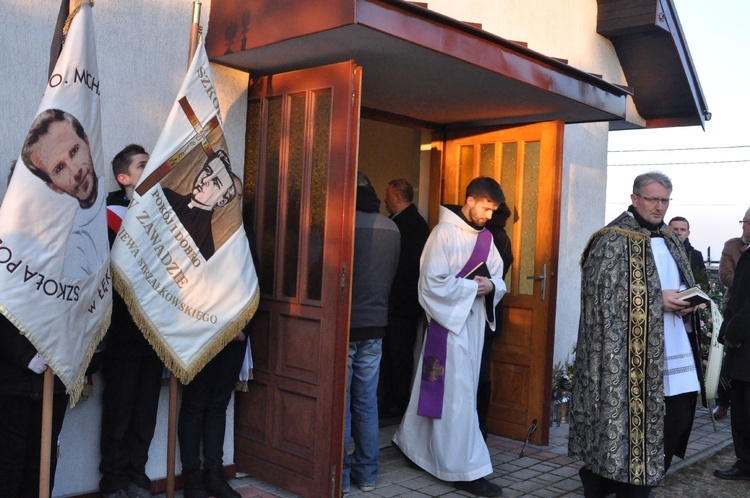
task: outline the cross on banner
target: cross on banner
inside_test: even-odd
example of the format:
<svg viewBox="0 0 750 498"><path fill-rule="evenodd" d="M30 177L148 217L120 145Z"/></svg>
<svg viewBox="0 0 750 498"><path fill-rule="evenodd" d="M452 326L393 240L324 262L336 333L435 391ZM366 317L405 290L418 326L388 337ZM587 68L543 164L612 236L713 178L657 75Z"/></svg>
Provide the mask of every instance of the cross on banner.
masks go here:
<svg viewBox="0 0 750 498"><path fill-rule="evenodd" d="M207 157L214 153L213 147L208 140L208 135L215 129L220 127L218 115L216 115L204 125L201 124L186 97L182 97L179 101L181 107L196 134L176 152L142 181L136 189L137 193L142 196L164 177L194 149L200 145L203 149Z"/></svg>

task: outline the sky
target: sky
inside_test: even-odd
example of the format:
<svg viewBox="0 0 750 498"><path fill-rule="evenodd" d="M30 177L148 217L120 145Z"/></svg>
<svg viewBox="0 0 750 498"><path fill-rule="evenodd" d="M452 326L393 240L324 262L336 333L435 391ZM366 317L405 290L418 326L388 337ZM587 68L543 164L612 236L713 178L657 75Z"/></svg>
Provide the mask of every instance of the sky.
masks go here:
<svg viewBox="0 0 750 498"><path fill-rule="evenodd" d="M675 216L683 216L690 221L690 241L707 259L709 246L711 259L718 262L725 240L742 235L739 222L750 205L750 97L750 67L747 62L750 45L750 0L674 0L692 58L712 117L705 124L705 132L700 126L645 130L628 130L609 133L606 221L611 220L629 206L633 179L640 173L656 170L667 174L673 181L672 199L665 221Z"/></svg>

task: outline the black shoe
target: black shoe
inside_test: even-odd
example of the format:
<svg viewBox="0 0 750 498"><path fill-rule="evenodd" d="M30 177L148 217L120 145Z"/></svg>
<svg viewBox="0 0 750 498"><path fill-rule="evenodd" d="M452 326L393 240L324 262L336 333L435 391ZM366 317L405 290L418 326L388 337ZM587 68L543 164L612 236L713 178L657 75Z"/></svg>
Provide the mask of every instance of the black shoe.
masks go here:
<svg viewBox="0 0 750 498"><path fill-rule="evenodd" d="M728 406L718 405L713 411L713 413L714 419L719 420L724 418L727 416Z"/></svg>
<svg viewBox="0 0 750 498"><path fill-rule="evenodd" d="M713 472L714 476L722 479L731 480L746 480L750 481L750 472L742 470L736 467L731 467L726 469L718 469Z"/></svg>
<svg viewBox="0 0 750 498"><path fill-rule="evenodd" d="M488 432L487 428L483 425L480 424L480 431L485 442L487 441L488 433Z"/></svg>
<svg viewBox="0 0 750 498"><path fill-rule="evenodd" d="M120 489L112 493L107 493L103 494L103 498L128 498L127 492L124 490Z"/></svg>
<svg viewBox="0 0 750 498"><path fill-rule="evenodd" d="M203 482L203 477L200 469L185 471L184 468L182 474L183 480L184 498L209 498L209 496L206 492Z"/></svg>
<svg viewBox="0 0 750 498"><path fill-rule="evenodd" d="M221 467L217 467L204 470L204 485L208 493L216 498L241 498L240 493L236 492L227 482L225 478Z"/></svg>
<svg viewBox="0 0 750 498"><path fill-rule="evenodd" d="M131 481L128 486L126 491L128 498L153 498L153 496L148 489L141 487Z"/></svg>
<svg viewBox="0 0 750 498"><path fill-rule="evenodd" d="M480 478L473 481L457 481L452 484L456 487L456 489L463 491L482 497L496 497L502 495L502 488L484 478Z"/></svg>

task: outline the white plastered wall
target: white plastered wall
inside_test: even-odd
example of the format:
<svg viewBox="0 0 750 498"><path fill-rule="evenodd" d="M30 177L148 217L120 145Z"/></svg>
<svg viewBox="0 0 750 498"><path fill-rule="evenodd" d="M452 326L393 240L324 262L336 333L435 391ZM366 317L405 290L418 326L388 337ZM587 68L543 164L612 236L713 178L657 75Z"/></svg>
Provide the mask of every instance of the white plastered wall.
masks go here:
<svg viewBox="0 0 750 498"><path fill-rule="evenodd" d="M603 226L606 200L608 123L592 123L580 125L566 125L564 132L563 164L561 194L559 254L557 282L557 301L556 306L554 364L567 361L577 341L580 306L580 269L579 262L583 249L591 234Z"/></svg>
<svg viewBox="0 0 750 498"><path fill-rule="evenodd" d="M192 12L192 0L128 0L127 2L105 1L94 2L93 14L98 58L102 107L102 135L106 177L110 192L118 188L111 171L111 158L128 143L141 143L148 151L152 150L172 105L187 68L189 29ZM60 1L40 0L0 0L0 9L4 14L3 29L0 33L0 66L4 74L0 99L3 118L0 122L0 193L4 194L11 161L18 158L23 140L34 117L44 91L47 75L50 43ZM98 491L99 444L102 382L100 374L94 374L95 396L68 410L60 438L61 446L53 497ZM248 74L211 64L219 99L230 156L237 174L242 175ZM162 389L156 433L151 446L147 473L153 480L166 477L168 388ZM233 462L234 403L230 402L225 440L225 464ZM202 20L206 30L211 1L203 0ZM180 468L178 452L176 465L179 474Z"/></svg>
<svg viewBox="0 0 750 498"><path fill-rule="evenodd" d="M606 38L596 33L596 23L598 7L597 0L475 0L471 1L439 0L428 0L428 8L461 21L481 23L482 29L508 40L527 43L529 49L551 57L565 59L572 67L603 76L603 80L625 85L625 79L613 46Z"/></svg>

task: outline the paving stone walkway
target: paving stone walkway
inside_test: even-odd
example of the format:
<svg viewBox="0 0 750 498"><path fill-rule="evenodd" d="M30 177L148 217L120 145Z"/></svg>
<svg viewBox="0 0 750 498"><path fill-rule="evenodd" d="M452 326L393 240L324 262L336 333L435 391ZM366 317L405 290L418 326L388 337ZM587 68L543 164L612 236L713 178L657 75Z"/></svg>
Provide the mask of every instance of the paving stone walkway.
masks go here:
<svg viewBox="0 0 750 498"><path fill-rule="evenodd" d="M493 482L503 487L503 498L528 497L555 497L578 498L583 497L582 486L577 473L582 464L567 456L568 425L564 424L551 430L549 446L526 445L523 457L519 458L522 442L492 436L487 440L495 470L488 478ZM350 498L385 498L390 497L423 498L435 497L452 498L473 496L464 492L458 491L449 484L439 480L423 471L408 467L403 458L390 444L390 438L396 426L381 428L381 443L380 470L376 488L369 492L362 492L354 486L349 494ZM699 406L685 460L675 458L668 480L682 469L710 457L731 444L731 432L728 418L717 421L715 431L708 409ZM297 495L264 482L252 476L242 474L232 480L231 485L245 498L296 498ZM658 497L667 496L657 489L654 494ZM181 498L183 492L177 491L176 497Z"/></svg>

